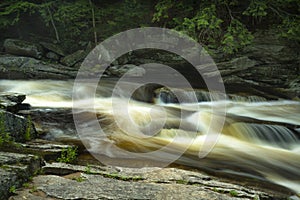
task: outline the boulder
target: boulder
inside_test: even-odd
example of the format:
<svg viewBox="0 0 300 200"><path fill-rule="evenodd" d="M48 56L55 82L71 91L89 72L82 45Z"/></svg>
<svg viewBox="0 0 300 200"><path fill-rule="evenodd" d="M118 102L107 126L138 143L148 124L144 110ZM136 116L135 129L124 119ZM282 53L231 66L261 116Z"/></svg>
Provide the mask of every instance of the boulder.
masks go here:
<svg viewBox="0 0 300 200"><path fill-rule="evenodd" d="M12 195L13 190L22 186L23 183L28 182L31 176L41 169L42 161L36 156L28 154L23 154L3 152L0 151L0 199L8 199L9 196Z"/></svg>
<svg viewBox="0 0 300 200"><path fill-rule="evenodd" d="M54 61L58 61L60 57L58 57L60 56L53 52L48 52L46 55L46 57Z"/></svg>
<svg viewBox="0 0 300 200"><path fill-rule="evenodd" d="M83 50L79 50L71 54L66 56L62 59L61 58L61 63L65 65L70 67L71 66L72 66L77 63L84 60L84 59L87 55L87 53Z"/></svg>
<svg viewBox="0 0 300 200"><path fill-rule="evenodd" d="M107 69L109 70L107 70L110 75L118 77L121 77L126 74L127 77L142 77L146 72L144 68L131 64L125 64L127 65L117 66L112 66Z"/></svg>
<svg viewBox="0 0 300 200"><path fill-rule="evenodd" d="M32 58L28 57L12 56L0 56L0 78L7 79L63 79L67 79L76 77L77 73L75 69L67 67L62 65L56 64L51 64Z"/></svg>
<svg viewBox="0 0 300 200"><path fill-rule="evenodd" d="M39 43L44 47L44 48L50 52L52 52L60 56L65 56L65 55L64 51L59 47L61 46L52 43L42 42Z"/></svg>
<svg viewBox="0 0 300 200"><path fill-rule="evenodd" d="M22 104L22 103L25 99L26 98L25 94L14 93L8 92L3 92L1 93L0 94L0 108L6 110L10 112L16 113L20 110L25 109L27 109L31 106L27 104Z"/></svg>
<svg viewBox="0 0 300 200"><path fill-rule="evenodd" d="M9 53L10 54L22 56L27 56L37 58L41 58L43 54L43 48L38 44L33 43L16 39L6 39L4 42L4 46L5 52Z"/></svg>
<svg viewBox="0 0 300 200"><path fill-rule="evenodd" d="M24 142L31 139L36 137L37 135L35 128L31 120L22 116L16 115L6 111L2 110L0 110L0 130L1 134L7 133L10 139L11 140L17 142Z"/></svg>

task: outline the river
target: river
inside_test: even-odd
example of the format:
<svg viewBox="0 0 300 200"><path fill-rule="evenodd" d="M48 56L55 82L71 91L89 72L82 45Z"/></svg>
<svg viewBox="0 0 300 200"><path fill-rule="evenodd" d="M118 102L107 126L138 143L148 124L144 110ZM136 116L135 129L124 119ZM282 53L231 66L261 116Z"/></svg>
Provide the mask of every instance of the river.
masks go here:
<svg viewBox="0 0 300 200"><path fill-rule="evenodd" d="M73 109L76 126L79 136L89 151L97 157L98 154L103 154L109 157L119 159L129 159L135 157L154 160L158 162L175 162L189 166L238 176L242 176L269 181L288 188L300 194L300 102L286 100L254 102L233 101L229 100L179 104L175 103L163 103L159 98L150 103L141 102L119 97L110 97L111 84L106 85L98 90L93 100L82 97L84 101L76 102L72 101L73 91L73 81L40 80L34 81L10 80L0 80L0 92L12 92L25 93L27 97L24 103L28 103L34 108L38 107L44 109L58 108ZM81 89L83 94L90 88L83 84ZM217 112L221 104L223 112ZM98 125L94 124L96 118Z"/></svg>

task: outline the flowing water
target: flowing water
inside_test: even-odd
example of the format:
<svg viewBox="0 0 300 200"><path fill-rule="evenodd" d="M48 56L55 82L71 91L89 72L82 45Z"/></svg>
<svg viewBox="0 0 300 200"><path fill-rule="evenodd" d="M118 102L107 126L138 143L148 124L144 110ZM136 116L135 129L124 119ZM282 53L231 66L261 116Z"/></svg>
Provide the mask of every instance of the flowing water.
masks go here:
<svg viewBox="0 0 300 200"><path fill-rule="evenodd" d="M227 100L220 102L208 101L196 103L170 103L157 99L150 103L139 102L120 97L108 97L112 87L110 83L98 89L92 106L87 100L73 105L72 99L73 81L52 81L48 80L32 81L15 81L1 80L0 85L0 91L25 93L28 97L25 101L34 107L57 108L70 108L74 105L80 105L86 109L74 108L75 116L80 116L83 122L76 127L84 129L84 134L80 134L80 138L84 143L89 151L95 154L102 154L114 158L131 158L135 156L145 159L151 159L160 162L174 161L178 163L194 167L240 176L246 176L261 180L266 180L286 187L298 193L300 192L300 143L299 139L300 115L300 103L295 101L275 101L243 102L240 97L238 101ZM207 132L211 127L218 136L213 149L203 158L198 157L200 152L207 141ZM222 125L223 113L212 112L212 108L217 108L221 104L226 106L226 116L223 128L219 130L214 128L218 123ZM100 126L92 125L89 119L96 118ZM90 89L87 85L82 84L82 92ZM121 108L126 106L126 112ZM148 135L149 131L155 134Z"/></svg>

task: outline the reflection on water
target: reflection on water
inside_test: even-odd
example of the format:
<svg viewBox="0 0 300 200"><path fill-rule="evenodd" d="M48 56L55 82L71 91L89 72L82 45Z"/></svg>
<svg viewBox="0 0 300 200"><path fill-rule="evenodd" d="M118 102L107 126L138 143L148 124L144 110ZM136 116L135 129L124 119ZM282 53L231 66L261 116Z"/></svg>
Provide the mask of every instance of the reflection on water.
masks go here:
<svg viewBox="0 0 300 200"><path fill-rule="evenodd" d="M134 101L128 101L123 98L113 98L105 97L100 93L110 89L101 87L93 101L94 105L85 104L91 101L82 101L80 105L86 108L85 110L75 109L77 115L84 117L84 124L79 125L85 127L86 134L80 136L91 152L115 158L131 158L132 154L126 152L137 152L140 157L165 162L172 159L172 155L182 152L183 154L176 162L190 166L245 176L254 177L258 179L266 179L270 181L289 188L300 193L300 147L299 138L300 116L300 103L295 101L251 102L233 101L223 101L227 108L225 123L217 143L211 152L203 159L199 159L198 154L205 141L207 129L216 124L218 120L212 122L211 119L217 119L222 116L211 117L218 114L212 112L212 108L221 102L201 102L194 104L163 103L163 101L156 101L156 104L152 104ZM52 107L69 108L73 107L72 96L73 83L69 81L9 81L1 80L0 85L0 91L21 92L27 94L26 102L36 107ZM96 116L106 135L99 134L99 130L88 121ZM128 105L127 113L113 111L113 105ZM144 153L158 150L167 147L154 157L150 157ZM89 88L83 84L81 89L86 92ZM154 131L152 135L147 135L149 130Z"/></svg>

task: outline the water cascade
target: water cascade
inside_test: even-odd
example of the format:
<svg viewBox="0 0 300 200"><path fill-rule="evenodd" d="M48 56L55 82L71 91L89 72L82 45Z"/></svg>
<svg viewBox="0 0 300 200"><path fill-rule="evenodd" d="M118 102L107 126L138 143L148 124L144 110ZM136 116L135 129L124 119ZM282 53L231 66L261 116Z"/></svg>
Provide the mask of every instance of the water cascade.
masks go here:
<svg viewBox="0 0 300 200"><path fill-rule="evenodd" d="M172 155L182 152L182 154L176 162L189 166L241 176L252 177L261 180L266 180L287 187L296 192L300 193L300 155L299 138L300 116L300 103L295 101L270 101L248 102L227 100L221 103L226 105L226 116L224 126L212 151L204 158L197 157L206 140L206 135L208 128L218 123L218 118L222 117L212 111L212 108L221 102L203 101L192 104L180 104L170 101L156 101L156 103L148 103L125 99L120 97L111 98L106 95L96 94L93 100L95 106L89 105L85 100L79 103L86 108L84 112L79 108L75 114L85 116L85 124L81 124L87 132L80 139L89 144L87 147L89 151L115 158L132 158L131 152L136 153L139 157L163 162L172 159ZM38 81L13 81L1 80L0 85L0 91L26 93L27 97L26 102L34 107L57 108L69 108L73 107L72 96L73 83L69 81L52 81L48 80ZM90 116L96 116L100 125L106 134L99 136L99 130L88 121ZM126 105L128 109L126 113L114 111L114 105ZM160 150L160 154L147 154L147 153ZM89 89L83 83L82 91ZM105 92L105 87L100 90ZM153 131L152 135L146 134ZM212 122L213 117L217 120Z"/></svg>

